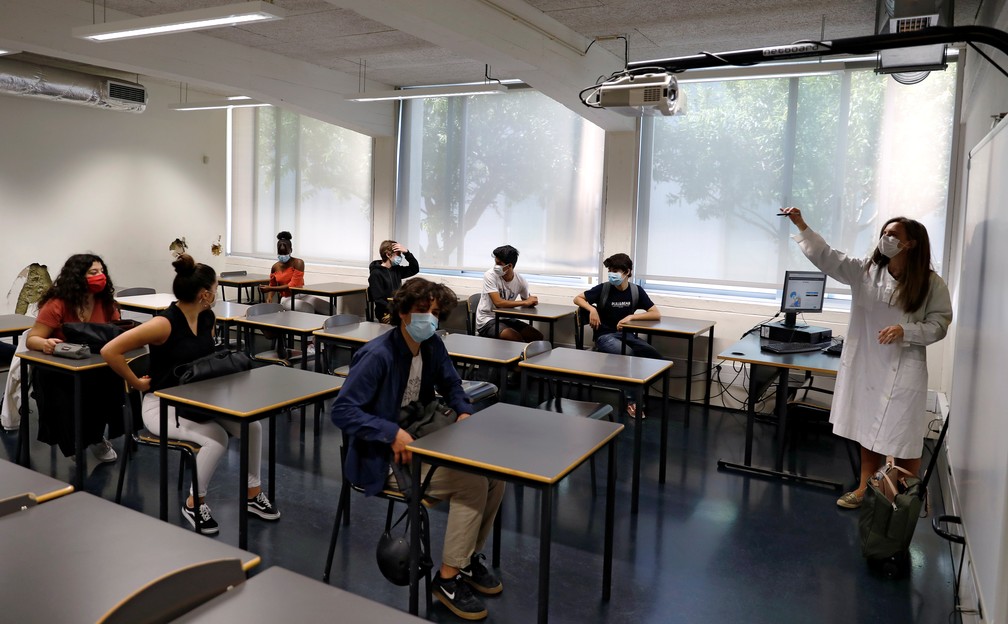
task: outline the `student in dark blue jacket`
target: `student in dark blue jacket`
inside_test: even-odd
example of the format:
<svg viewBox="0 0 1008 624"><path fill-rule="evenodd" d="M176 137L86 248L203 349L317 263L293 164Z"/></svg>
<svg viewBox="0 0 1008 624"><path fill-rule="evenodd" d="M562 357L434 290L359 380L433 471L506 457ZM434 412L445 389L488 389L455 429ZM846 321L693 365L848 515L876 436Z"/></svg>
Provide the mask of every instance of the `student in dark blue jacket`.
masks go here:
<svg viewBox="0 0 1008 624"><path fill-rule="evenodd" d="M439 320L447 317L458 302L455 293L442 284L435 284L421 278L414 278L403 285L395 294L390 306L393 330L369 342L354 355L349 375L332 409L332 422L350 436L344 475L368 495L380 492L390 480L390 461L408 465L411 456L406 447L414 438L399 425L401 412L436 401L435 390L439 391L445 403L458 414L458 421L469 417L471 406L462 390L461 381L443 343L435 333ZM457 615L466 619L480 619L487 616L485 605L471 590L489 595L500 593L503 587L498 576L483 564L485 557L481 552L492 526L506 486L501 481L442 467L435 472L427 492L429 496L450 502L440 573L436 575L433 594Z"/></svg>

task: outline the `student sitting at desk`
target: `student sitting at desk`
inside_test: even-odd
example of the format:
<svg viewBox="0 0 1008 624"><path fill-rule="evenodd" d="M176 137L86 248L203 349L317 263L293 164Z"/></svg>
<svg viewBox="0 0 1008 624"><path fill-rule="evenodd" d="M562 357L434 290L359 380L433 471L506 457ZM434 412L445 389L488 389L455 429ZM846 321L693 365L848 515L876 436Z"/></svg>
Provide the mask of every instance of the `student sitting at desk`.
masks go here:
<svg viewBox="0 0 1008 624"><path fill-rule="evenodd" d="M383 323L390 323L389 300L395 291L400 288L404 279L416 275L420 270L418 262L413 254L406 247L395 241L386 240L381 243L379 250L381 259L373 261L369 266L369 280L368 295L374 306L376 320Z"/></svg>
<svg viewBox="0 0 1008 624"><path fill-rule="evenodd" d="M215 316L212 309L216 300L217 280L215 269L207 265L196 263L190 255L182 254L173 263L176 273L173 283L173 293L177 299L163 313L110 341L100 352L110 367L133 387L144 393L142 404L142 418L145 426L156 435L195 442L201 447L196 456L200 492L191 492L180 512L191 525L196 526L196 513L200 514L200 532L209 535L217 534L219 529L204 498L218 463L227 451L228 435L240 436L240 423L199 416L169 408L167 433L160 430L160 400L153 391L178 385L177 367L214 352ZM262 426L258 421L249 423L249 464L247 506L248 512L270 521L279 519L280 515L262 491L260 479ZM124 353L144 346L150 346L150 375L138 378L125 360Z"/></svg>
<svg viewBox="0 0 1008 624"><path fill-rule="evenodd" d="M629 282L632 272L633 262L626 253L617 253L604 260L603 264L608 272L606 281L574 297L574 304L589 312L589 323L593 330L596 349L602 352L618 354L622 353L624 341L622 330L624 322L635 320L659 320L661 316L659 309L640 286ZM661 359L661 355L650 343L629 332L625 340L627 351L632 356ZM633 418L636 414L636 405L628 401L627 408L628 414Z"/></svg>
<svg viewBox="0 0 1008 624"><path fill-rule="evenodd" d="M509 245L504 245L493 250L494 267L485 273L481 296L476 315L476 330L479 335L521 342L529 342L543 339L543 334L529 324L512 318L501 318L495 322L494 308L534 307L538 302L537 297L530 295L527 281L514 270L519 254L517 249Z"/></svg>
<svg viewBox="0 0 1008 624"><path fill-rule="evenodd" d="M103 259L93 254L76 254L67 259L54 283L40 298L38 316L25 342L27 349L52 354L56 345L64 340L62 324L79 322L106 323L120 319L113 299L114 287ZM82 443L90 446L92 454L101 462L114 462L118 456L103 433L109 426L109 438L122 434L121 415L123 392L121 382L105 369L83 372L81 401L84 409ZM73 455L75 449L73 387L71 379L65 375L37 368L33 374L39 411L39 441L58 445L65 456Z"/></svg>
<svg viewBox="0 0 1008 624"><path fill-rule="evenodd" d="M850 286L852 295L850 321L836 381L830 416L834 434L859 442L861 449L861 473L858 487L837 499L837 506L851 509L861 507L869 478L892 455L898 465L915 474L919 473L923 442L930 417L925 416L927 385L926 346L943 338L952 319L950 296L946 284L931 268L931 251L927 229L919 222L903 217L890 218L882 227L876 248L868 258L853 258L831 248L822 237L807 226L798 208L788 207L781 210L800 230L793 238L810 261L830 277Z"/></svg>
<svg viewBox="0 0 1008 624"><path fill-rule="evenodd" d="M390 471L390 461L409 465L411 454L406 447L414 438L398 424L415 404L426 406L435 400L436 389L461 420L469 417L472 407L462 390L460 378L440 338L435 335L439 319L445 319L457 304L457 297L448 287L415 277L396 291L391 306L394 329L367 343L354 355L349 374L332 408L331 421L351 438L344 466L345 476L352 483L363 488L366 495L373 495L396 482ZM443 548L442 564L433 584L433 594L454 613L465 619L481 619L487 616L486 607L470 588L484 594L500 594L503 585L495 573L484 565L481 551L490 532L505 489L505 482L462 471L441 467L435 471L426 495L450 502Z"/></svg>
<svg viewBox="0 0 1008 624"><path fill-rule="evenodd" d="M270 271L270 281L268 286L260 286L260 290L266 294L265 298L267 302L273 302L274 293L279 293L281 297L280 303L286 308L290 309L292 292L289 287L299 287L304 286L304 275L305 265L303 260L292 256L292 236L290 232L282 231L277 234L277 244L278 262L274 263ZM294 298L294 309L298 311L329 315L329 302L315 295L297 294Z"/></svg>

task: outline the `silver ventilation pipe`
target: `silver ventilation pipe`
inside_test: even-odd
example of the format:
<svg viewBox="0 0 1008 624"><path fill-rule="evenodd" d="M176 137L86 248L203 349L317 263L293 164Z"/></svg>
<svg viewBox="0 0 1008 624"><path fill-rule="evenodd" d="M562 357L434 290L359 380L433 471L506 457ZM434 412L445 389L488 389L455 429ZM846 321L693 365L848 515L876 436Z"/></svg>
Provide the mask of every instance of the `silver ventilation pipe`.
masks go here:
<svg viewBox="0 0 1008 624"><path fill-rule="evenodd" d="M145 87L137 83L64 69L28 63L11 58L0 57L0 95L15 95L76 104L116 111L140 113L146 109L147 95Z"/></svg>

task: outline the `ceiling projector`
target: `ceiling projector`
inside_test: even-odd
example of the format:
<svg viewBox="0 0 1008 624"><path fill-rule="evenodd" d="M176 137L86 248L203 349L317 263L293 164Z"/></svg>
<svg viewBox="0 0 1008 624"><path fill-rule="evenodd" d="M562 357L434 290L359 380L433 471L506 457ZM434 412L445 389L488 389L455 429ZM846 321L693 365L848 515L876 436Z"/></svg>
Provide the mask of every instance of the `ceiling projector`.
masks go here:
<svg viewBox="0 0 1008 624"><path fill-rule="evenodd" d="M649 73L637 75L621 75L598 86L595 96L597 107L633 117L662 115L671 116L680 112L680 97L677 80L671 73Z"/></svg>

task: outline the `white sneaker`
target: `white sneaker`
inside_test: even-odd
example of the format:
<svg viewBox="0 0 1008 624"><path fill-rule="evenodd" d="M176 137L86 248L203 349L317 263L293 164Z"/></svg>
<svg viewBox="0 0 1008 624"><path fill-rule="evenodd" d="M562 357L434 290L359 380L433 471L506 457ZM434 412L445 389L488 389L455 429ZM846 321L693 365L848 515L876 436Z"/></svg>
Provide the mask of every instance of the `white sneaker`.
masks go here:
<svg viewBox="0 0 1008 624"><path fill-rule="evenodd" d="M117 454L111 444L107 439L103 438L100 442L90 445L90 450L94 456L98 461L106 463L115 462L117 459Z"/></svg>

